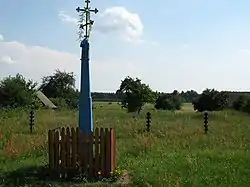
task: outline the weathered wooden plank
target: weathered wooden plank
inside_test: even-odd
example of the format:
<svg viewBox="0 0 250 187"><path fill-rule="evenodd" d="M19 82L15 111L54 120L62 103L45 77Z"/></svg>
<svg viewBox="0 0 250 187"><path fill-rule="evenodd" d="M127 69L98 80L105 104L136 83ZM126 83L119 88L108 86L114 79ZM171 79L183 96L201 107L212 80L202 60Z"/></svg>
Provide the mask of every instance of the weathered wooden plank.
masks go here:
<svg viewBox="0 0 250 187"><path fill-rule="evenodd" d="M108 173L106 171L106 167L105 156L106 158L105 149L105 132L103 128L100 128L100 169L103 174L104 174Z"/></svg>
<svg viewBox="0 0 250 187"><path fill-rule="evenodd" d="M95 130L95 137L94 152L95 150L94 155L94 160L95 158L94 167L94 171L96 174L99 170L100 172L100 155L99 151L100 149L100 145L97 140L99 139L99 130L97 127Z"/></svg>
<svg viewBox="0 0 250 187"><path fill-rule="evenodd" d="M82 166L82 162L81 164L82 161L81 159L82 157L82 150L81 137L81 133L78 127L77 126L77 131L76 129L77 135L77 159L78 167L81 167Z"/></svg>
<svg viewBox="0 0 250 187"><path fill-rule="evenodd" d="M59 164L60 158L60 152L59 137L59 133L60 132L56 131L54 136L54 155L55 153L54 157L54 161L55 169L59 169L60 167L60 162Z"/></svg>
<svg viewBox="0 0 250 187"><path fill-rule="evenodd" d="M111 139L109 130L107 129L105 129L106 139L105 143L106 145L106 172L109 173L111 172L111 147L110 143Z"/></svg>
<svg viewBox="0 0 250 187"><path fill-rule="evenodd" d="M112 127L110 130L110 134L111 140L110 138L111 153L111 171L113 172L115 170L116 166L116 136L115 131Z"/></svg>
<svg viewBox="0 0 250 187"><path fill-rule="evenodd" d="M75 130L72 126L71 130L72 140L72 145L71 143L72 149L72 159L71 161L73 170L74 169L76 169L77 155L77 135Z"/></svg>
<svg viewBox="0 0 250 187"><path fill-rule="evenodd" d="M66 160L65 164L67 169L70 169L72 167L71 164L71 149L70 134L70 130L68 126L66 129L65 145L65 162Z"/></svg>
<svg viewBox="0 0 250 187"><path fill-rule="evenodd" d="M89 151L87 147L89 146L88 143L87 144L89 138L87 133L85 132L81 133L83 134L83 151L82 149L83 153L82 160L83 160L83 164L82 164L84 172L88 172L89 159L88 158L89 154L88 156L89 152L88 154Z"/></svg>
<svg viewBox="0 0 250 187"><path fill-rule="evenodd" d="M89 139L89 143L88 145L90 146L87 146L88 152L89 153L88 156L89 172L89 173L91 176L94 172L93 157L93 133L89 133L88 137Z"/></svg>
<svg viewBox="0 0 250 187"><path fill-rule="evenodd" d="M66 144L65 138L66 139L65 130L64 126L61 130L61 153L60 157L61 163L61 168L63 171L66 167L66 148L65 144Z"/></svg>
<svg viewBox="0 0 250 187"><path fill-rule="evenodd" d="M51 130L50 129L48 133L48 137L49 153L49 167L50 169L54 169L54 132Z"/></svg>

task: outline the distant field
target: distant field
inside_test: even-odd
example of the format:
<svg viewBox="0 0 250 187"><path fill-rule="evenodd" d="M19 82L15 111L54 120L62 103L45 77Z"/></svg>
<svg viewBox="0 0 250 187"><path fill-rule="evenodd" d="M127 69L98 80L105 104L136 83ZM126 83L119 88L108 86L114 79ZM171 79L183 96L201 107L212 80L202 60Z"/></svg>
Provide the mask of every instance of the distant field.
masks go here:
<svg viewBox="0 0 250 187"><path fill-rule="evenodd" d="M175 186L184 187L250 187L250 124L249 126L250 116L232 111L226 111L209 114L209 133L204 136L203 129L203 119L200 114L193 112L191 104L184 104L182 112L156 111L152 105L147 105L140 115L130 114L123 110L116 103L100 102L94 102L93 114L95 127L115 127L117 134L117 156L118 166L130 173L126 181L131 184L127 186L162 186L171 187ZM41 181L34 177L34 168L46 164L48 160L47 155L47 131L56 127L69 126L76 126L77 122L77 112L69 110L60 110L56 111L44 110L36 111L35 130L33 134L29 134L29 126L28 111L18 110L12 110L6 111L0 110L0 186L19 186L32 187L36 186L40 187L44 186L63 187L80 187L84 184L72 183L48 182ZM152 114L151 134L143 133L142 130L145 129L145 113L150 110ZM118 186L114 184L107 184L103 182L97 183L88 183L83 186Z"/></svg>
<svg viewBox="0 0 250 187"><path fill-rule="evenodd" d="M105 106L106 108L108 107L107 104L111 106L109 108L111 107L113 109L118 108L119 110L120 106L116 103L118 102L93 102L94 107L101 107ZM181 110L183 112L194 112L192 103L184 103ZM144 106L144 110L153 110L154 108L155 107L151 104L147 104Z"/></svg>
<svg viewBox="0 0 250 187"><path fill-rule="evenodd" d="M182 107L181 111L186 112L194 112L193 106L192 103L184 103Z"/></svg>

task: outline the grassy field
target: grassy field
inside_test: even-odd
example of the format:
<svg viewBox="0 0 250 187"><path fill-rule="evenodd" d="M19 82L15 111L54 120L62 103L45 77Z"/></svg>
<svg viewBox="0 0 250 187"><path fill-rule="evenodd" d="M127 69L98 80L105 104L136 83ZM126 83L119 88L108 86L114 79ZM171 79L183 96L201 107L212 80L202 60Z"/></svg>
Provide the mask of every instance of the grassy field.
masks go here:
<svg viewBox="0 0 250 187"><path fill-rule="evenodd" d="M95 127L115 127L117 134L117 156L118 166L122 169L128 172L123 182L131 186L197 187L250 187L250 116L232 111L226 111L209 114L209 133L205 136L203 128L203 119L201 115L194 112L190 104L185 104L182 110L178 112L156 111L149 105L146 106L140 115L128 114L115 103L94 103L94 109L93 111ZM109 184L100 182L96 183L74 183L46 182L38 179L35 174L40 166L44 165L48 162L47 149L47 130L63 126L75 126L77 123L77 111L61 110L56 111L44 110L36 111L35 130L33 134L29 134L29 124L28 111L20 110L0 111L0 186L4 186L8 187L15 186L55 186L70 186L74 187L83 186L117 186L117 183ZM152 114L151 134L149 134L141 131L145 128L145 114L149 110Z"/></svg>

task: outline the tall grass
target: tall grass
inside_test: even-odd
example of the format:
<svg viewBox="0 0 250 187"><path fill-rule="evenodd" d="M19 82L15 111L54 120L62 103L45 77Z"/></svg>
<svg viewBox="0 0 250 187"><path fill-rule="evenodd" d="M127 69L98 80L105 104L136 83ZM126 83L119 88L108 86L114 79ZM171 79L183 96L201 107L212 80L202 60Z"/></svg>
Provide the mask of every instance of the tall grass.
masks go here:
<svg viewBox="0 0 250 187"><path fill-rule="evenodd" d="M94 103L94 127L115 127L117 134L117 154L118 166L128 172L129 176L127 183L131 186L195 186L199 187L206 186L226 187L231 186L240 187L246 187L250 186L250 134L250 116L233 111L214 112L209 114L209 130L207 135L204 134L202 115L192 111L190 106L186 105L182 112L155 111L150 105L146 106L141 114L129 114L114 103L104 103ZM31 135L29 132L29 117L28 110L23 110L18 109L0 111L0 167L2 180L6 180L13 177L12 173L30 167L47 164L47 130L63 126L76 126L77 122L77 112L69 110L61 110L57 111L45 110L37 110L35 116L35 130ZM144 132L146 122L145 115L148 110L152 113L151 133ZM35 180L27 179L27 182L19 182L19 186L41 186L46 184ZM49 184L52 186L79 186L83 184L53 182ZM111 186L111 184L101 183L95 183L91 184L84 184L91 186ZM18 176L20 180L24 178L21 171ZM10 184L5 182L5 185Z"/></svg>

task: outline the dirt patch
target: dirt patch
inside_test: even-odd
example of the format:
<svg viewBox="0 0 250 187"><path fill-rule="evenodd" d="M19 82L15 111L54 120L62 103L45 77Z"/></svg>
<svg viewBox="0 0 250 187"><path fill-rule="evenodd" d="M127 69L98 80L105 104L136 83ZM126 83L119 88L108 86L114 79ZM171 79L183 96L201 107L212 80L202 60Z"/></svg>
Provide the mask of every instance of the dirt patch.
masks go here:
<svg viewBox="0 0 250 187"><path fill-rule="evenodd" d="M116 182L117 185L124 186L131 184L132 180L131 182L131 178L129 174L125 169L122 173L122 174L118 179Z"/></svg>

